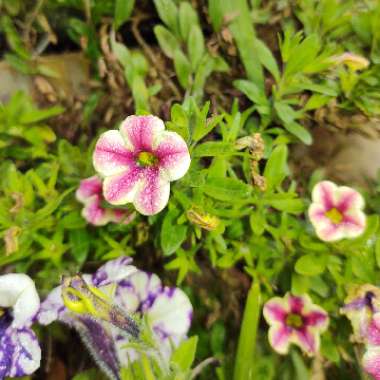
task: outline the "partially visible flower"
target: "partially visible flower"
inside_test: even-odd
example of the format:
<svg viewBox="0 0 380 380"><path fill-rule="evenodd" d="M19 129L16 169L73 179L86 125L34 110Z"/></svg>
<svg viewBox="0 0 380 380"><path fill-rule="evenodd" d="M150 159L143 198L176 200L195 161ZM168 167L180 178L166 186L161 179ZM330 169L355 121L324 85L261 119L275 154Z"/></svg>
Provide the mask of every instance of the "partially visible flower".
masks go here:
<svg viewBox="0 0 380 380"><path fill-rule="evenodd" d="M162 120L154 116L129 116L122 123L119 131L111 130L102 134L97 142L93 157L94 166L97 172L105 178L103 184L103 193L106 200L113 205L123 205L131 202L141 214L152 215L161 211L168 202L170 191L170 182L177 180L185 175L190 165L190 157L187 145L180 135L174 132L166 131Z"/></svg>
<svg viewBox="0 0 380 380"><path fill-rule="evenodd" d="M380 312L380 289L370 284L365 284L358 286L354 286L349 290L347 298L345 299L345 303L341 311L351 322L354 333L354 340L358 342L367 342L368 331L372 318L375 313Z"/></svg>
<svg viewBox="0 0 380 380"><path fill-rule="evenodd" d="M380 346L369 346L364 355L362 360L362 364L365 371L366 372L371 375L376 380L380 380Z"/></svg>
<svg viewBox="0 0 380 380"><path fill-rule="evenodd" d="M7 377L19 377L29 375L39 368L41 357L41 350L36 336L31 327L32 322L38 311L40 304L39 297L32 279L28 275L12 273L0 276L0 379Z"/></svg>
<svg viewBox="0 0 380 380"><path fill-rule="evenodd" d="M320 344L320 334L328 328L329 318L325 310L318 306L313 304L308 295L300 296L294 296L288 293L283 298L275 297L271 299L265 304L263 312L265 318L270 327L268 335L270 344L274 350L281 354L287 354L291 343L298 346L307 354L311 356L318 352Z"/></svg>
<svg viewBox="0 0 380 380"><path fill-rule="evenodd" d="M87 346L97 361L110 378L118 379L118 368L125 367L140 356L133 348L127 348L128 343L134 334L129 328L128 315L139 315L144 317L151 327L160 353L163 357L168 358L172 350L172 345L176 345L185 338L191 323L192 313L192 306L187 296L180 289L163 286L160 280L156 275L147 273L139 270L130 264L132 259L123 257L118 259L110 261L101 267L92 275L82 275L83 280L87 283L88 288L95 296L88 295L88 291L83 287L71 283L69 287L74 288L73 295L73 306L71 310L78 309L76 314L66 308L62 298L62 285L53 290L42 304L38 319L41 324L48 324L57 319L76 328ZM79 302L75 305L75 296L86 300L88 307L95 310L89 314L83 313L82 306ZM114 306L107 307L108 297ZM102 321L111 327L108 332ZM113 287L113 294L109 295L109 289Z"/></svg>
<svg viewBox="0 0 380 380"><path fill-rule="evenodd" d="M335 64L344 64L349 68L354 71L361 70L367 68L369 65L369 60L364 57L353 53L347 52L344 53L338 56L332 57L332 62Z"/></svg>
<svg viewBox="0 0 380 380"><path fill-rule="evenodd" d="M88 223L98 226L106 225L108 222L129 224L132 221L136 214L124 209L108 208L103 206L103 202L105 202L102 192L102 180L96 175L81 181L76 193L76 197L78 201L84 204L84 207L82 213L83 218L87 220Z"/></svg>
<svg viewBox="0 0 380 380"><path fill-rule="evenodd" d="M349 187L343 186L339 187L332 182L328 181L323 181L316 184L312 192L312 202L309 208L308 213L310 220L314 227L317 235L321 240L328 241L336 241L345 238L354 238L359 236L364 232L366 224L366 217L363 211L364 205L364 201L360 193Z"/></svg>

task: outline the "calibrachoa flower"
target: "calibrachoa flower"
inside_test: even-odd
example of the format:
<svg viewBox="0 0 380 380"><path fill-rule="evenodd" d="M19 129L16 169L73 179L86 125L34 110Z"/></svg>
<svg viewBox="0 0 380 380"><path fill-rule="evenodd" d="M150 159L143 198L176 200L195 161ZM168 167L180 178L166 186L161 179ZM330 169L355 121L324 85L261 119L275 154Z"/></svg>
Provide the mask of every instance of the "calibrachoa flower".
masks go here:
<svg viewBox="0 0 380 380"><path fill-rule="evenodd" d="M287 354L291 343L298 345L303 351L309 355L313 355L318 352L320 344L320 334L326 330L329 322L328 314L320 307L313 304L309 296L294 296L288 293L283 298L275 297L271 299L265 304L263 312L265 318L270 327L268 335L270 344L274 350L281 354Z"/></svg>
<svg viewBox="0 0 380 380"><path fill-rule="evenodd" d="M363 211L364 205L364 201L361 195L352 188L344 186L339 187L332 182L328 181L323 181L316 184L312 192L312 203L309 208L308 212L310 220L314 227L317 235L321 240L328 241L336 241L345 238L355 238L362 234L365 228L366 222L366 217Z"/></svg>
<svg viewBox="0 0 380 380"><path fill-rule="evenodd" d="M363 367L366 372L372 375L375 380L380 380L380 313L374 314L368 327L367 334L367 345L366 347L367 349L363 357Z"/></svg>
<svg viewBox="0 0 380 380"><path fill-rule="evenodd" d="M41 354L41 350L36 336L31 327L32 322L38 311L40 304L39 297L35 287L34 283L30 277L24 274L10 274L0 276L0 379L7 377L19 377L32 374L40 366Z"/></svg>
<svg viewBox="0 0 380 380"><path fill-rule="evenodd" d="M102 134L97 142L93 157L94 167L99 174L104 177L103 188L103 193L106 200L113 205L122 205L132 202L137 210L143 215L152 215L161 211L167 204L170 192L170 182L177 180L184 176L190 166L190 157L187 145L180 135L174 132L166 131L162 120L154 116L129 116L122 123L119 131L111 130Z"/></svg>
<svg viewBox="0 0 380 380"><path fill-rule="evenodd" d="M88 223L98 226L105 225L110 222L128 224L134 218L135 214L123 209L108 208L104 207L103 202L105 202L102 192L102 183L101 178L95 175L81 181L76 193L76 197L78 201L84 204L84 207L82 213L83 218L87 220Z"/></svg>
<svg viewBox="0 0 380 380"><path fill-rule="evenodd" d="M351 287L345 300L345 304L341 310L341 313L345 315L351 322L354 333L354 340L358 342L366 342L368 334L368 329L370 325L372 318L375 313L380 312L380 289L370 284L365 284L363 285Z"/></svg>
<svg viewBox="0 0 380 380"><path fill-rule="evenodd" d="M90 315L76 314L67 309L62 298L62 286L55 288L41 305L41 310L38 317L39 323L48 324L55 320L59 320L76 328L94 357L111 379L119 379L119 370L138 358L138 354L135 350L126 347L131 337L139 335L138 327L131 325L129 315L139 315L144 316L151 327L161 355L168 360L172 349L172 345L176 346L181 340L185 339L191 323L192 315L192 306L187 296L178 288L167 287L162 284L158 276L141 271L129 264L133 261L125 256L107 263L101 267L92 275L81 276L91 289L108 294L111 287L115 290L112 299L114 306L107 315L101 303L102 297L93 303L99 302L95 307L95 313L100 315L100 320ZM111 328L108 333L101 321L105 321ZM122 328L124 322L126 328Z"/></svg>

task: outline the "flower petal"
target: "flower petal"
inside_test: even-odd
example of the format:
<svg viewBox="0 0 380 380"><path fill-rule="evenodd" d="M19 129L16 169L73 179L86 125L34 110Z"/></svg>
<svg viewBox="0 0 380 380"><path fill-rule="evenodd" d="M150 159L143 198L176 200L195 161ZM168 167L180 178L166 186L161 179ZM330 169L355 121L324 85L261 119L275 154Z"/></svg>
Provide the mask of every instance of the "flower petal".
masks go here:
<svg viewBox="0 0 380 380"><path fill-rule="evenodd" d="M185 175L189 168L191 160L187 145L186 143L180 135L174 132L164 131L159 136L159 141L157 142L157 146L154 151L155 156L159 159L159 164L161 168L165 169L169 181L177 180Z"/></svg>
<svg viewBox="0 0 380 380"><path fill-rule="evenodd" d="M13 377L19 377L29 375L36 371L39 368L41 359L41 349L39 345L37 337L33 331L29 328L25 328L17 330L11 328L8 332L10 335L10 343L14 350L12 356L12 362L11 367L8 372L8 376Z"/></svg>
<svg viewBox="0 0 380 380"><path fill-rule="evenodd" d="M137 186L140 181L142 169L135 165L127 170L121 173L112 176L106 177L103 183L103 192L105 200L114 205L123 205L127 203L133 202L137 190Z"/></svg>
<svg viewBox="0 0 380 380"><path fill-rule="evenodd" d="M274 297L267 301L264 307L263 312L264 317L268 324L272 324L276 322L285 323L285 319L289 311L289 304L285 298Z"/></svg>
<svg viewBox="0 0 380 380"><path fill-rule="evenodd" d="M307 301L308 296L299 297L301 296L294 296L288 293L287 295L288 301L290 308L290 312L293 314L297 314L301 315L304 308L304 306Z"/></svg>
<svg viewBox="0 0 380 380"><path fill-rule="evenodd" d="M137 272L137 268L131 264L133 260L132 257L122 256L118 258L110 261L109 261L98 269L93 275L91 282L96 286L102 286L107 285L113 282L117 282L128 279L129 276L136 272Z"/></svg>
<svg viewBox="0 0 380 380"><path fill-rule="evenodd" d="M318 308L314 306L312 311L305 315L304 316L306 319L306 325L310 326L317 327L319 331L323 331L327 329L329 321L328 315L327 314L322 308Z"/></svg>
<svg viewBox="0 0 380 380"><path fill-rule="evenodd" d="M368 343L372 345L375 345L380 346L380 313L376 313L373 317L368 327L366 337Z"/></svg>
<svg viewBox="0 0 380 380"><path fill-rule="evenodd" d="M380 380L380 347L378 346L368 346L368 348L364 356L363 357L363 364L364 370L368 373L372 375L375 380Z"/></svg>
<svg viewBox="0 0 380 380"><path fill-rule="evenodd" d="M148 309L149 309L158 293L161 291L162 287L161 281L157 275L148 273L143 271L138 270L119 284L117 291L117 298L118 304L126 309L130 312L143 312Z"/></svg>
<svg viewBox="0 0 380 380"><path fill-rule="evenodd" d="M98 140L93 154L93 163L96 171L104 176L108 176L118 174L126 170L131 166L134 165L134 156L132 152L128 150L122 136L118 130L109 130L101 135Z"/></svg>
<svg viewBox="0 0 380 380"><path fill-rule="evenodd" d="M344 225L333 224L332 222L329 222L322 225L315 226L315 231L317 235L321 240L330 242L335 241L337 241L345 237Z"/></svg>
<svg viewBox="0 0 380 380"><path fill-rule="evenodd" d="M353 189L349 187L345 186L340 186L336 191L337 202L336 206L337 210L343 214L348 210L353 208L354 209L358 209L360 210L364 208L364 200L360 193Z"/></svg>
<svg viewBox="0 0 380 380"><path fill-rule="evenodd" d="M31 324L31 320L38 312L40 304L40 300L33 280L25 274L17 273L12 273L0 276L0 307L13 307L13 320L12 327L22 327Z"/></svg>
<svg viewBox="0 0 380 380"><path fill-rule="evenodd" d="M77 200L83 203L85 203L88 199L94 195L101 195L102 193L102 182L100 178L96 175L85 179L81 180L78 188L76 192L76 196Z"/></svg>
<svg viewBox="0 0 380 380"><path fill-rule="evenodd" d="M86 204L82 210L81 215L87 222L96 226L101 226L105 225L112 220L112 214L108 210L101 207L100 199L96 195L87 200Z"/></svg>
<svg viewBox="0 0 380 380"><path fill-rule="evenodd" d="M135 153L142 151L146 151L151 152L153 148L154 142L161 131L164 131L165 127L163 121L157 117L151 115L147 116L139 116L133 115L126 118L122 123L120 128L120 132L124 139L126 145L129 149Z"/></svg>
<svg viewBox="0 0 380 380"><path fill-rule="evenodd" d="M335 206L335 202L334 195L336 191L338 188L333 182L329 181L324 181L317 183L314 187L312 193L312 201L319 204L323 206L326 211L329 210Z"/></svg>
<svg viewBox="0 0 380 380"><path fill-rule="evenodd" d="M287 354L289 349L291 333L291 330L286 327L287 326L279 325L274 325L269 328L268 336L269 342L272 348L277 352L281 354Z"/></svg>
<svg viewBox="0 0 380 380"><path fill-rule="evenodd" d="M158 336L162 339L164 339L169 336L173 336L177 335L181 336L187 334L191 324L193 309L189 299L185 293L181 289L165 287L156 297L152 305L146 310L146 314L151 325Z"/></svg>
<svg viewBox="0 0 380 380"><path fill-rule="evenodd" d="M170 184L164 177L157 167L151 167L149 168L145 168L144 173L144 178L140 184L133 202L137 211L144 215L154 215L161 211L168 203L170 192Z"/></svg>
<svg viewBox="0 0 380 380"><path fill-rule="evenodd" d="M313 355L319 350L320 342L320 338L319 333L313 333L310 329L306 328L304 328L300 330L295 330L294 333L293 340L294 338L294 343L298 345L303 351L309 355Z"/></svg>
<svg viewBox="0 0 380 380"><path fill-rule="evenodd" d="M67 312L67 310L63 302L61 294L61 285L52 290L46 298L41 304L39 312L37 316L38 322L43 325L47 325L57 320L62 320Z"/></svg>
<svg viewBox="0 0 380 380"><path fill-rule="evenodd" d="M344 214L343 222L344 226L344 234L346 238L354 238L360 236L364 231L366 227L366 215L360 210L354 209L347 212L349 213Z"/></svg>

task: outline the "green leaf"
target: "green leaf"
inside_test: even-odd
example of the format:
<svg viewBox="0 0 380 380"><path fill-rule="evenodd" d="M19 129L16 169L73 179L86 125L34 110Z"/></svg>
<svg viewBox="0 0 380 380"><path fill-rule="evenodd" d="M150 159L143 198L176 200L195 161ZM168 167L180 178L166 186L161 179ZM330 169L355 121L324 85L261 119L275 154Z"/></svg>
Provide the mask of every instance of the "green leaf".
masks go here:
<svg viewBox="0 0 380 380"><path fill-rule="evenodd" d="M1 29L5 32L5 36L10 47L21 59L27 60L31 58L31 54L27 51L21 39L20 34L16 29L10 17L6 15L3 15L0 20Z"/></svg>
<svg viewBox="0 0 380 380"><path fill-rule="evenodd" d="M298 123L296 122L292 122L294 123L284 124L285 129L292 134L301 140L304 144L308 145L312 145L313 139L311 135L307 129Z"/></svg>
<svg viewBox="0 0 380 380"><path fill-rule="evenodd" d="M161 247L163 251L166 256L173 254L181 245L186 238L187 231L187 227L184 225L177 225L177 212L172 210L171 210L166 213L162 225L160 239L161 237Z"/></svg>
<svg viewBox="0 0 380 380"><path fill-rule="evenodd" d="M197 145L192 155L194 157L204 157L223 156L230 155L236 153L233 144L220 141L210 141Z"/></svg>
<svg viewBox="0 0 380 380"><path fill-rule="evenodd" d="M189 35L191 30L193 26L198 26L199 28L199 23L198 16L196 12L189 2L184 1L180 3L179 10L179 25L182 38L184 41L188 41Z"/></svg>
<svg viewBox="0 0 380 380"><path fill-rule="evenodd" d="M71 253L75 260L80 264L84 263L88 255L90 246L90 241L91 237L85 228L80 229L74 229L69 232L69 240L71 247Z"/></svg>
<svg viewBox="0 0 380 380"><path fill-rule="evenodd" d="M169 0L154 0L154 2L157 12L158 13L161 20L177 35L179 35L178 30L178 11L177 7L174 2L175 1Z"/></svg>
<svg viewBox="0 0 380 380"><path fill-rule="evenodd" d="M205 47L203 34L199 26L197 24L192 26L188 39L187 49L192 67L195 70L199 63L205 51Z"/></svg>
<svg viewBox="0 0 380 380"><path fill-rule="evenodd" d="M236 202L236 200L243 200L247 198L251 194L252 188L248 185L241 181L237 179L231 178L213 178L215 177L207 179L205 184L202 188L205 193L211 197L219 200L224 201Z"/></svg>
<svg viewBox="0 0 380 380"><path fill-rule="evenodd" d="M186 89L189 85L190 81L191 69L191 65L189 61L182 51L178 48L174 53L174 65L178 80L183 88Z"/></svg>
<svg viewBox="0 0 380 380"><path fill-rule="evenodd" d="M248 294L241 326L237 351L235 357L234 380L251 380L255 363L255 354L257 330L261 312L261 301L260 286L258 282L254 282L252 285Z"/></svg>
<svg viewBox="0 0 380 380"><path fill-rule="evenodd" d="M242 92L254 103L268 108L268 112L267 112L269 115L269 105L268 100L266 97L264 90L251 81L245 80L235 80L233 83L236 88Z"/></svg>
<svg viewBox="0 0 380 380"><path fill-rule="evenodd" d="M273 76L276 81L280 81L280 74L278 66L276 60L273 55L271 51L266 45L264 42L259 39L256 39L256 44L258 53L258 57L261 63Z"/></svg>
<svg viewBox="0 0 380 380"><path fill-rule="evenodd" d="M114 18L114 22L115 30L118 30L120 26L126 22L129 18L133 10L135 2L135 0L116 0L115 7Z"/></svg>
<svg viewBox="0 0 380 380"><path fill-rule="evenodd" d="M315 276L323 273L326 267L327 262L326 255L306 254L298 259L295 265L296 272L302 275L309 276Z"/></svg>
<svg viewBox="0 0 380 380"><path fill-rule="evenodd" d="M59 106L54 106L49 108L43 109L39 109L35 108L30 110L28 110L22 114L19 120L20 123L25 124L29 124L36 123L49 118L52 117L56 116L60 114L65 110L63 107Z"/></svg>
<svg viewBox="0 0 380 380"><path fill-rule="evenodd" d="M288 152L288 148L284 143L275 147L272 152L266 164L264 172L264 176L266 179L268 188L272 188L280 185L286 176L288 172L287 164Z"/></svg>
<svg viewBox="0 0 380 380"><path fill-rule="evenodd" d="M208 13L210 17L213 27L216 32L219 32L223 22L223 15L224 17L223 11L223 7L222 2L225 0L209 0L208 3Z"/></svg>
<svg viewBox="0 0 380 380"><path fill-rule="evenodd" d="M166 56L173 59L177 51L181 49L179 43L176 38L168 29L161 25L158 25L154 27L154 32L160 46Z"/></svg>
<svg viewBox="0 0 380 380"><path fill-rule="evenodd" d="M178 366L182 370L180 371L186 372L190 370L195 358L196 351L198 342L198 336L194 336L190 338L183 341L179 346L173 353L171 358L171 362Z"/></svg>

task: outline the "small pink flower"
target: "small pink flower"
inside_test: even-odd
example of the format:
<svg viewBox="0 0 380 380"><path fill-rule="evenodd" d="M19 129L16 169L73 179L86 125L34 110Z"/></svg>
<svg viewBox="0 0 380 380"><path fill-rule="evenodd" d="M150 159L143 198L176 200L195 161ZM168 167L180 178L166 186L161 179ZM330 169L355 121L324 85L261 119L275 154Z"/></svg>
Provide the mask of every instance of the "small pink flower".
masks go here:
<svg viewBox="0 0 380 380"><path fill-rule="evenodd" d="M270 327L268 335L270 344L274 350L281 354L287 354L291 343L298 345L304 352L311 356L318 352L320 344L320 334L326 330L328 326L329 320L328 314L320 307L313 304L309 296L294 296L288 293L283 298L275 297L271 299L265 304L263 312L265 318Z"/></svg>
<svg viewBox="0 0 380 380"><path fill-rule="evenodd" d="M339 187L332 182L328 181L322 181L315 186L312 193L312 203L309 208L308 212L310 220L314 227L317 235L321 240L328 241L336 241L345 238L355 238L362 234L365 229L366 221L366 217L363 211L364 205L364 201L361 195L352 188L344 186Z"/></svg>
<svg viewBox="0 0 380 380"><path fill-rule="evenodd" d="M161 211L168 202L170 191L170 182L177 180L184 176L188 169L191 161L187 145L183 139L175 132L166 131L162 120L154 116L129 116L122 123L119 131L111 130L102 134L97 142L93 158L94 166L98 173L105 177L103 184L103 193L106 200L113 205L123 205L131 202L140 213L146 215L152 215Z"/></svg>
<svg viewBox="0 0 380 380"><path fill-rule="evenodd" d="M129 224L135 216L135 214L123 209L104 208L102 203L105 202L102 193L102 180L96 175L81 181L76 193L76 197L78 201L84 204L84 207L82 211L82 216L86 219L88 223L98 226L106 225L109 222Z"/></svg>

